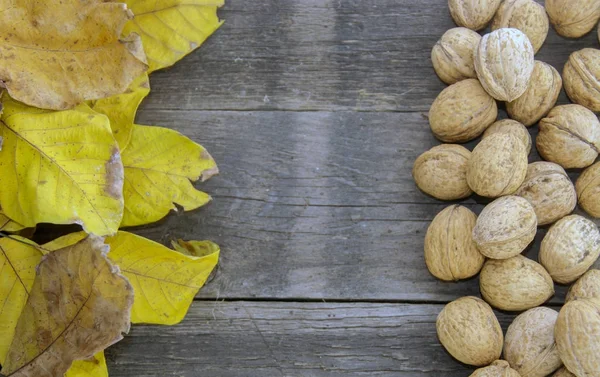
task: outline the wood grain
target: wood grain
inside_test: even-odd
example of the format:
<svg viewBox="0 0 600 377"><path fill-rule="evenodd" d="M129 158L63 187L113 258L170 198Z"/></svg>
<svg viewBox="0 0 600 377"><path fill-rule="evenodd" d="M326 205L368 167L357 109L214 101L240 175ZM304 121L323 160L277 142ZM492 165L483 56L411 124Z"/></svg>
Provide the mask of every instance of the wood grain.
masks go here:
<svg viewBox="0 0 600 377"><path fill-rule="evenodd" d="M229 0L218 15L226 22L205 45L171 69L155 73L151 77L152 92L144 108L164 109L247 110L278 110L427 111L436 96L445 86L435 75L430 60L431 48L446 30L455 26L450 17L445 0L269 0L251 1ZM578 40L561 38L551 29L548 39L536 58L554 65L560 72L570 52L586 47L599 48L595 31Z"/></svg>
<svg viewBox="0 0 600 377"><path fill-rule="evenodd" d="M218 162L223 174L200 186L214 197L214 202L204 209L170 216L160 223L134 230L140 234L166 244L173 238L196 239L212 239L223 247L221 263L215 279L201 291L200 298L255 298L376 300L446 302L463 295L478 294L477 278L455 284L439 282L428 273L422 255L424 236L429 223L448 203L439 202L418 191L411 178L412 163L421 152L438 143L432 136L426 119L418 113L294 112L263 112L147 111L139 116L143 122L149 121L178 130L205 145ZM473 197L463 202L478 213L487 200ZM545 230L541 230L529 253L534 258ZM558 288L558 301L564 296L564 288ZM534 150L531 160L539 159Z"/></svg>
<svg viewBox="0 0 600 377"><path fill-rule="evenodd" d="M452 359L437 340L434 322L443 305L417 305L346 303L220 302L196 301L184 321L175 327L135 326L124 340L108 350L109 372L111 377L193 376L246 377L286 376L301 377L367 376L390 377L428 376L465 377L474 369ZM505 330L513 316L497 313Z"/></svg>

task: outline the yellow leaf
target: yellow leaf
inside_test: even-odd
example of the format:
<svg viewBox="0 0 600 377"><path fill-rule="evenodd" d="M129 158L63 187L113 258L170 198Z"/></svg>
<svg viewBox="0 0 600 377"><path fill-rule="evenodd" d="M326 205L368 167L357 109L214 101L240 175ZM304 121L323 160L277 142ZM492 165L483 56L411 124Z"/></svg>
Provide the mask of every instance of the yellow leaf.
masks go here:
<svg viewBox="0 0 600 377"><path fill-rule="evenodd" d="M120 39L124 25L133 16L125 4L100 0L49 0L43 1L21 0L5 0L0 7L0 78L12 97L33 106L59 110L71 108L86 100L102 98L123 92L135 78L144 72L147 67L140 37L132 34Z"/></svg>
<svg viewBox="0 0 600 377"><path fill-rule="evenodd" d="M179 239L179 240L171 242L173 249L183 254L197 257L201 257L213 254L220 251L220 249L218 245L210 241L186 241Z"/></svg>
<svg viewBox="0 0 600 377"><path fill-rule="evenodd" d="M0 210L0 231L9 232L17 232L25 228L24 226L12 220L8 217Z"/></svg>
<svg viewBox="0 0 600 377"><path fill-rule="evenodd" d="M3 146L0 152L0 202L4 213L10 218L26 227L30 227L42 222L61 224L79 223L86 231L99 235L114 234L121 221L123 206L122 190L123 172L119 149L112 135L108 120L104 115L97 114L86 105L81 105L73 110L61 111L51 111L36 109L12 100L7 96L3 96L4 113L0 119L0 135L3 139Z"/></svg>
<svg viewBox="0 0 600 377"><path fill-rule="evenodd" d="M155 1L139 0L124 0L134 13L134 18L125 25L124 33L136 33L140 35L148 60L150 72L170 66L198 47L222 24L217 15L217 8L224 4L224 0L159 0Z"/></svg>
<svg viewBox="0 0 600 377"><path fill-rule="evenodd" d="M65 375L65 377L108 377L108 372L105 358L104 351L102 351L95 354L91 359L87 360L81 360L75 361Z"/></svg>
<svg viewBox="0 0 600 377"><path fill-rule="evenodd" d="M125 149L131 136L131 132L138 107L141 102L148 94L150 91L148 76L145 72L144 74L135 79L134 81L124 93L95 101L91 101L90 107L95 111L105 115L109 118L112 131L115 138L121 150Z"/></svg>
<svg viewBox="0 0 600 377"><path fill-rule="evenodd" d="M185 255L152 241L128 232L120 231L114 236L106 238L106 242L110 247L109 257L120 269L124 276L128 278L134 289L135 297L131 315L131 323L145 323L171 325L180 322L184 317L194 297L203 285L218 262L220 250L217 245L209 241L180 241L186 249L198 249L203 256ZM44 245L44 248L51 251L76 242L86 235L81 232L63 237Z"/></svg>
<svg viewBox="0 0 600 377"><path fill-rule="evenodd" d="M0 238L0 359L0 364L4 364L7 353L13 338L18 319L27 300L30 291L33 285L35 276L35 268L42 259L42 254L32 242L17 236Z"/></svg>
<svg viewBox="0 0 600 377"><path fill-rule="evenodd" d="M194 188L190 181L194 181L200 178L205 181L218 172L215 162L205 149L179 133L165 128L146 126L134 125L129 146L121 153L125 172L125 179L123 189L125 204L122 227L148 224L159 220L168 214L170 210L177 209L173 203L181 205L186 211L195 209L207 203L211 200L210 196Z"/></svg>
<svg viewBox="0 0 600 377"><path fill-rule="evenodd" d="M102 243L101 239L90 236L76 244L50 253L43 257L37 269L37 273L26 304L20 315L12 342L5 360L1 373L9 377L52 376L62 376L69 368L73 361L86 359L110 345L122 339L122 334L129 330L129 314L133 299L132 287L104 255L108 248Z"/></svg>

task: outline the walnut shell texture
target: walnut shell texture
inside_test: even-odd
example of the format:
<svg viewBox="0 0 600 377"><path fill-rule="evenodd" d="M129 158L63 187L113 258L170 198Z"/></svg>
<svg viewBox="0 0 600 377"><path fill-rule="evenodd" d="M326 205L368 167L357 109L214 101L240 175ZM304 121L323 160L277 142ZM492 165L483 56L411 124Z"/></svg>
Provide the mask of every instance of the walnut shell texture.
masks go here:
<svg viewBox="0 0 600 377"><path fill-rule="evenodd" d="M424 247L426 264L430 272L439 279L447 281L455 281L472 277L480 271L485 260L484 256L479 252L472 238L472 230L475 225L477 217L473 212L464 206L452 205L441 211L434 219L428 228L425 238L425 243Z"/></svg>
<svg viewBox="0 0 600 377"><path fill-rule="evenodd" d="M459 145L451 144L443 144L434 147L420 155L415 162L413 168L413 177L418 187L424 192L440 200L454 200L467 197L473 193L466 182L466 175L467 163L472 153L467 149Z"/></svg>
<svg viewBox="0 0 600 377"><path fill-rule="evenodd" d="M536 307L547 301L554 293L554 284L551 277L542 265L521 255L501 260L487 259L480 274L480 288L482 296L489 304L501 310L514 311L520 311Z"/></svg>
<svg viewBox="0 0 600 377"><path fill-rule="evenodd" d="M501 101L514 101L526 92L534 67L534 52L531 43L525 34L518 29L510 28L501 28L483 36L478 47L475 51L474 60L475 69L482 86L494 98Z"/></svg>
<svg viewBox="0 0 600 377"><path fill-rule="evenodd" d="M597 218L600 218L600 161L583 171L583 172L576 181L576 189L580 207L590 215Z"/></svg>
<svg viewBox="0 0 600 377"><path fill-rule="evenodd" d="M496 30L502 28L516 28L523 32L529 39L532 45L536 54L542 46L547 36L549 28L549 20L544 7L533 0L504 0L498 9L492 22L491 29Z"/></svg>
<svg viewBox="0 0 600 377"><path fill-rule="evenodd" d="M555 68L548 64L540 61L535 61L534 68L531 78L525 93L518 98L506 104L507 111L510 117L522 123L528 127L533 125L549 113L551 109L555 106L562 88L562 79L559 73Z"/></svg>
<svg viewBox="0 0 600 377"><path fill-rule="evenodd" d="M436 326L438 336L441 343L452 356L463 363L478 366L487 365L500 357L503 345L503 333L499 323L491 307L481 299L471 296L466 296L458 299L447 304L437 317Z"/></svg>
<svg viewBox="0 0 600 377"><path fill-rule="evenodd" d="M564 367L561 367L554 375L553 373L552 377L577 377L569 371L569 370Z"/></svg>
<svg viewBox="0 0 600 377"><path fill-rule="evenodd" d="M574 104L555 106L547 116L539 122L539 133L536 139L536 146L540 154L545 160L557 163L566 169L575 168L583 168L592 164L598 156L598 152L600 148L600 123L593 112L582 106Z"/></svg>
<svg viewBox="0 0 600 377"><path fill-rule="evenodd" d="M519 373L510 367L509 363L503 360L496 360L490 365L486 367L478 369L469 376L471 377L520 377Z"/></svg>
<svg viewBox="0 0 600 377"><path fill-rule="evenodd" d="M589 299L591 298L600 299L600 270L596 269L591 269L579 278L570 288L566 298L566 302L581 299Z"/></svg>
<svg viewBox="0 0 600 377"><path fill-rule="evenodd" d="M479 30L485 28L494 16L502 0L449 0L448 3L451 15L456 24L473 30Z"/></svg>
<svg viewBox="0 0 600 377"><path fill-rule="evenodd" d="M559 35L570 38L578 38L586 34L592 30L600 17L600 0L545 0L545 7L551 22Z"/></svg>
<svg viewBox="0 0 600 377"><path fill-rule="evenodd" d="M482 254L487 257L494 259L505 259L513 257L519 254L532 242L535 237L537 229L537 220L534 209L526 199L515 196L506 196L495 200L486 206L479 215L473 230L473 238Z"/></svg>
<svg viewBox="0 0 600 377"><path fill-rule="evenodd" d="M570 215L556 222L548 231L541 243L539 255L539 261L546 269L557 283L566 284L573 282L585 273L594 263L600 255L600 232L595 224L590 220L578 215Z"/></svg>
<svg viewBox="0 0 600 377"><path fill-rule="evenodd" d="M493 133L485 138L475 147L467 164L467 183L474 192L482 196L493 198L514 193L524 181L527 172L528 158L526 147L520 138L514 134L500 133Z"/></svg>
<svg viewBox="0 0 600 377"><path fill-rule="evenodd" d="M441 80L449 85L470 78L477 78L473 60L474 51L482 37L476 32L467 28L460 27L447 30L434 46L432 50L431 57L434 69Z"/></svg>
<svg viewBox="0 0 600 377"><path fill-rule="evenodd" d="M571 301L564 305L559 314L555 329L555 334L557 346L562 360L566 368L578 377L595 377L600 376L600 300L594 299L584 299L580 300Z"/></svg>
<svg viewBox="0 0 600 377"><path fill-rule="evenodd" d="M600 112L600 50L591 48L586 48L572 53L564 67L563 72L564 87L567 94L572 101L596 112Z"/></svg>
<svg viewBox="0 0 600 377"><path fill-rule="evenodd" d="M552 309L544 307L538 307L529 310L517 316L508 328L505 337L503 356L515 370L523 377L544 377L550 374L562 366L562 362L555 344L554 331L556 321L559 313Z"/></svg>
<svg viewBox="0 0 600 377"><path fill-rule="evenodd" d="M434 101L429 112L429 119L431 130L438 139L447 143L461 143L469 141L481 135L486 128L496 120L498 111L496 102L483 88L477 79L466 79L451 85L443 90Z"/></svg>
<svg viewBox="0 0 600 377"><path fill-rule="evenodd" d="M539 226L550 224L568 215L574 210L577 203L577 196L574 185L565 171L560 165L551 162L540 161L529 164L525 180L515 194L528 200L533 207L535 211Z"/></svg>
<svg viewBox="0 0 600 377"><path fill-rule="evenodd" d="M495 122L484 131L482 138L485 138L492 134L498 133L502 133L513 134L519 138L523 142L526 147L526 153L529 154L531 150L532 144L532 139L530 134L526 127L521 123L517 121L509 119L504 119Z"/></svg>

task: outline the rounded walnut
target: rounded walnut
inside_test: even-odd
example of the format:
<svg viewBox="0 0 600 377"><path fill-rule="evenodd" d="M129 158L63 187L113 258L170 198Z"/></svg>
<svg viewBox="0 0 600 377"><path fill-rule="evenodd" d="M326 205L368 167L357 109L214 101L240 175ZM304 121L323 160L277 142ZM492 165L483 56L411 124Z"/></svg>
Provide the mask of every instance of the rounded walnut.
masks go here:
<svg viewBox="0 0 600 377"><path fill-rule="evenodd" d="M413 177L418 187L424 192L440 200L454 200L467 197L473 193L466 182L466 173L467 163L472 153L467 149L459 145L449 144L443 144L434 147L420 155L415 162L413 168Z"/></svg>
<svg viewBox="0 0 600 377"><path fill-rule="evenodd" d="M582 106L574 104L555 106L547 116L539 122L539 133L536 140L536 145L539 153L546 160L554 162L566 169L573 168L583 168L591 165L598 156L598 150L600 146L600 123L594 113Z"/></svg>
<svg viewBox="0 0 600 377"><path fill-rule="evenodd" d="M468 296L456 300L447 304L437 317L436 326L438 336L441 343L450 354L459 361L469 365L482 366L487 365L500 357L503 345L503 333L497 318L489 305L477 297Z"/></svg>
<svg viewBox="0 0 600 377"><path fill-rule="evenodd" d="M475 147L467 164L467 183L474 192L482 196L493 198L514 193L525 179L527 170L528 158L526 147L520 138L514 134L500 133L493 133L485 138Z"/></svg>
<svg viewBox="0 0 600 377"><path fill-rule="evenodd" d="M485 138L493 134L497 133L501 133L512 134L518 137L523 143L526 147L526 153L529 154L531 150L532 144L532 140L531 136L525 126L519 122L514 120L508 119L504 119L495 122L489 127L484 132L482 137Z"/></svg>
<svg viewBox="0 0 600 377"><path fill-rule="evenodd" d="M496 30L502 28L513 28L518 29L524 33L529 39L536 54L542 46L547 36L549 28L549 20L544 7L533 0L504 0L498 9L491 25L491 30Z"/></svg>
<svg viewBox="0 0 600 377"><path fill-rule="evenodd" d="M508 362L501 360L496 360L490 365L486 367L478 369L468 377L520 377L519 373L510 367Z"/></svg>
<svg viewBox="0 0 600 377"><path fill-rule="evenodd" d="M562 87L562 80L560 74L555 68L548 64L540 61L535 61L534 69L527 88L524 94L518 98L506 104L507 111L510 117L522 123L526 126L532 126L549 113L556 103Z"/></svg>
<svg viewBox="0 0 600 377"><path fill-rule="evenodd" d="M540 264L521 255L501 260L487 259L480 273L480 288L482 296L489 304L501 310L514 311L520 311L536 307L547 301L554 293L554 285L552 279L546 270Z"/></svg>
<svg viewBox="0 0 600 377"><path fill-rule="evenodd" d="M475 52L474 59L475 70L483 88L494 98L501 101L512 101L523 95L526 90L534 68L534 52L530 41L524 33L514 28L502 28L483 36Z"/></svg>
<svg viewBox="0 0 600 377"><path fill-rule="evenodd" d="M561 367L556 373L551 376L554 377L577 377L569 371L564 367Z"/></svg>
<svg viewBox="0 0 600 377"><path fill-rule="evenodd" d="M479 252L472 238L472 231L475 225L477 217L472 211L465 207L458 205L452 205L441 211L433 220L426 233L424 247L426 264L430 272L439 279L447 281L455 281L472 277L480 271L485 260L484 256Z"/></svg>
<svg viewBox="0 0 600 377"><path fill-rule="evenodd" d="M495 200L489 204L483 209L476 222L473 232L473 238L477 245L479 250L484 256L495 259L507 259L519 254L534 240L537 229L537 221L534 209L527 200L516 196L506 196Z"/></svg>
<svg viewBox="0 0 600 377"><path fill-rule="evenodd" d="M461 143L469 141L481 135L486 128L496 120L498 112L495 100L487 93L477 79L467 79L456 83L444 89L433 102L429 112L429 121L432 132L439 140L449 143Z"/></svg>
<svg viewBox="0 0 600 377"><path fill-rule="evenodd" d="M580 207L593 217L600 218L600 162L599 162L584 170L576 182L576 189L579 200Z"/></svg>
<svg viewBox="0 0 600 377"><path fill-rule="evenodd" d="M456 24L473 30L479 30L485 28L491 20L496 12L502 0L449 0L448 3L451 15Z"/></svg>
<svg viewBox="0 0 600 377"><path fill-rule="evenodd" d="M515 195L525 198L532 204L536 214L538 225L543 225L550 224L568 215L574 210L577 203L577 197L574 185L563 168L557 164L551 162L540 161L529 164L525 180L516 192Z"/></svg>
<svg viewBox="0 0 600 377"><path fill-rule="evenodd" d="M596 225L590 220L578 215L570 215L558 221L550 228L542 241L539 254L539 261L546 269L557 283L566 284L573 282L586 272L594 263L600 255L600 233Z"/></svg>
<svg viewBox="0 0 600 377"><path fill-rule="evenodd" d="M577 280L576 283L572 285L568 293L566 298L566 302L581 299L592 299L590 298L600 299L600 270L596 269L593 269L588 271Z"/></svg>
<svg viewBox="0 0 600 377"><path fill-rule="evenodd" d="M464 27L458 27L446 31L434 46L432 50L431 57L434 69L441 80L449 85L470 78L477 78L473 61L473 54L482 37L476 32Z"/></svg>
<svg viewBox="0 0 600 377"><path fill-rule="evenodd" d="M559 35L570 38L578 38L586 34L592 30L600 17L600 0L545 0L545 7L551 22Z"/></svg>
<svg viewBox="0 0 600 377"><path fill-rule="evenodd" d="M558 312L552 309L544 307L538 307L529 310L517 316L507 330L506 334L503 355L513 369L517 371L521 377L544 377L550 374L562 366L562 362L555 344L554 331L556 321L558 316Z"/></svg>
<svg viewBox="0 0 600 377"><path fill-rule="evenodd" d="M594 299L583 299L569 302L562 307L558 317L555 329L555 337L560 356L566 368L578 377L595 377L600 375L600 300Z"/></svg>
<svg viewBox="0 0 600 377"><path fill-rule="evenodd" d="M600 50L590 48L586 48L572 53L564 67L563 72L564 87L567 94L572 101L596 112L600 112L600 93L598 89L600 86Z"/></svg>

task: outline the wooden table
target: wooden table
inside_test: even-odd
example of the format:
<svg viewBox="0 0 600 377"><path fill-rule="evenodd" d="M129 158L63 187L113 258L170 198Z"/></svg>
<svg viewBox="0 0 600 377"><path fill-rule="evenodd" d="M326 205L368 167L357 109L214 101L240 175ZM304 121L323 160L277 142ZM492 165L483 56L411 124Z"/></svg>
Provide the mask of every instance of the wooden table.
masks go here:
<svg viewBox="0 0 600 377"><path fill-rule="evenodd" d="M453 360L438 343L434 320L445 303L464 295L478 295L478 279L455 283L440 283L427 272L422 255L423 239L430 220L446 205L418 192L411 178L412 163L419 154L437 144L428 127L427 110L438 93L446 86L437 79L429 59L431 47L452 24L446 0L229 0L219 14L227 23L200 49L172 68L152 75L152 92L139 113L139 123L172 127L204 145L217 160L222 173L201 187L214 196L213 204L192 213L173 214L161 222L135 232L165 244L173 238L210 239L222 245L222 258L215 278L203 288L182 324L172 327L134 326L129 336L107 352L111 377L173 376L248 377L297 376L468 376L472 369ZM565 40L552 33L537 57L561 69L570 52L585 47L599 47L595 32L580 40ZM478 212L483 202L475 197L464 202ZM566 292L562 286L551 303L558 304ZM505 328L513 316L497 313ZM535 245L527 254L535 258Z"/></svg>

